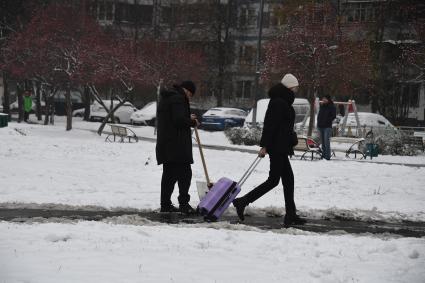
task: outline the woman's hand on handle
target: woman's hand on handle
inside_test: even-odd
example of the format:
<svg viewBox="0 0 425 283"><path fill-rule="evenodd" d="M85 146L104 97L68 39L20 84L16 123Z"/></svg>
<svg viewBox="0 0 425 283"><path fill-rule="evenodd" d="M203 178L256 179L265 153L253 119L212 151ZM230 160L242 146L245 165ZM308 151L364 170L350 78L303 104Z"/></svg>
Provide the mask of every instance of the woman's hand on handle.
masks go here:
<svg viewBox="0 0 425 283"><path fill-rule="evenodd" d="M264 158L267 153L267 151L265 147L262 147L259 152L258 155L260 158Z"/></svg>

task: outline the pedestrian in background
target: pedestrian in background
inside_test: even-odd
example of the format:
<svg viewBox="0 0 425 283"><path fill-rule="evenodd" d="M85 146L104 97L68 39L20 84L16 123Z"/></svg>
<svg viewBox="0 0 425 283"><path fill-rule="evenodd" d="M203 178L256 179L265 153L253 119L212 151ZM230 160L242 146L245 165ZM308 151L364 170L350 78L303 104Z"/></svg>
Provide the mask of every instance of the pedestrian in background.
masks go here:
<svg viewBox="0 0 425 283"><path fill-rule="evenodd" d="M27 89L24 93L24 121L27 122L28 122L30 111L31 113L32 107L32 101L31 92L28 90Z"/></svg>
<svg viewBox="0 0 425 283"><path fill-rule="evenodd" d="M262 158L269 153L270 163L269 178L263 183L242 197L234 200L233 203L240 219L244 221L244 211L247 206L277 186L281 179L284 189L285 206L286 212L284 219L284 226L304 224L306 221L296 214L296 208L294 200L294 177L291 165L288 156L294 155L293 148L297 143L296 133L294 131L295 111L292 105L295 99L295 94L298 90L299 84L295 76L291 74L286 74L280 82L269 89L268 94L270 98L264 121L262 135L260 143L261 148L258 155Z"/></svg>
<svg viewBox="0 0 425 283"><path fill-rule="evenodd" d="M173 85L173 88L169 90L163 90L160 95L160 99L158 107L158 128L157 133L156 156L158 165L163 165L163 171L161 183L161 212L181 212L187 214L192 214L196 212L189 204L190 198L189 191L192 175L191 164L193 164L192 141L192 136L191 127L197 127L199 123L196 116L190 114L190 107L189 103L196 90L195 84L191 81L185 81L180 84ZM178 183L179 191L178 202L179 200L179 206L178 210L172 203L171 198L176 182Z"/></svg>
<svg viewBox="0 0 425 283"><path fill-rule="evenodd" d="M330 160L331 156L331 151L330 140L332 132L332 123L336 116L336 108L330 96L327 95L322 98L318 115L317 122L317 126L320 133L321 140L322 156L325 160Z"/></svg>

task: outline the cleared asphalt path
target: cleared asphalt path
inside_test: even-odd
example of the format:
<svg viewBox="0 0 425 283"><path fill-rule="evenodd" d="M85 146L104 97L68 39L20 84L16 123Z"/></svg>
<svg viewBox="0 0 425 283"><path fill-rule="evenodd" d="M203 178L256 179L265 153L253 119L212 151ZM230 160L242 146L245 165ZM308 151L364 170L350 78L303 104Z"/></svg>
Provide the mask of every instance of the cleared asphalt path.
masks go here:
<svg viewBox="0 0 425 283"><path fill-rule="evenodd" d="M125 210L121 211L100 210L60 209L30 208L0 208L0 220L18 222L25 222L31 219L38 218L51 219L56 221L57 219L99 221L112 217L131 215L136 215L155 223L161 224L180 224L191 225L205 223L203 217L199 216L188 216L177 213L161 213L150 211ZM425 237L425 222L413 222L407 221L399 223L392 223L380 221L360 221L348 219L334 218L328 218L326 219L308 219L307 225L294 226L294 228L306 231L321 233L329 233L327 232L358 234L368 233L375 234L392 234L407 237ZM243 224L263 230L270 230L283 229L282 221L282 217L252 216L247 216ZM218 222L229 224L239 224L238 220L236 216L225 216Z"/></svg>

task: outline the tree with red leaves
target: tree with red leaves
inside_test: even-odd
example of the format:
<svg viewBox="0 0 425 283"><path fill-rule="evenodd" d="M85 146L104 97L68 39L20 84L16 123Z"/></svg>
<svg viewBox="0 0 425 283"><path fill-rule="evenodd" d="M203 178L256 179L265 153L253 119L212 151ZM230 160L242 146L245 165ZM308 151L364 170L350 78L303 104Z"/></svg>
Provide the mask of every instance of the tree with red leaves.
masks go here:
<svg viewBox="0 0 425 283"><path fill-rule="evenodd" d="M336 9L327 1L319 5L313 1L304 1L303 6L296 6L290 11L285 11L284 15L291 15L286 18L287 25L278 39L270 42L266 47L265 72L262 77L270 80L277 76L281 77L285 73L292 73L299 78L300 84L311 103L310 119L308 135L311 135L314 123L314 101L320 90L336 93L352 94L356 87L361 87L370 78L369 47L366 42L354 42L342 37L339 31Z"/></svg>
<svg viewBox="0 0 425 283"><path fill-rule="evenodd" d="M90 77L84 79L89 81L89 88L93 96L105 109L108 113L97 132L101 134L106 123L110 118L113 120L113 113L124 103L128 101L133 89L137 86L154 86L159 87L163 82L167 85L182 79L190 78L195 81L200 80L205 66L202 53L200 51L187 48L182 44L174 42L165 42L155 41L147 38L135 41L129 39L116 37L104 38L103 43L92 46L85 55L87 58L83 60L85 62L84 67L92 71L85 70L84 74L91 74ZM104 86L106 85L112 87L121 97L114 95L121 101L112 109L108 109L103 103L97 90L97 86Z"/></svg>
<svg viewBox="0 0 425 283"><path fill-rule="evenodd" d="M26 79L40 82L48 92L47 100L51 102L53 97L59 89L66 89L66 94L67 130L72 129L72 112L70 94L71 87L75 87L77 79L82 76L80 68L82 64L83 42L86 42L99 35L100 29L96 22L91 19L80 12L79 8L66 4L58 4L54 3L46 7L42 7L36 10L33 17L23 30L15 34L4 49L4 63L2 67L8 71L13 77L20 79Z"/></svg>
<svg viewBox="0 0 425 283"><path fill-rule="evenodd" d="M20 32L16 33L3 50L4 54L2 67L16 78L40 82L48 92L49 102L59 89L66 89L67 113L67 130L72 129L72 112L70 96L70 91L72 87L86 86L90 91L94 99L102 105L108 113L98 131L100 135L107 121L114 120L113 113L133 95L135 86L152 85L157 86L162 82L169 83L181 79L200 80L205 66L202 52L188 48L183 44L175 42L162 42L149 39L137 40L122 37L112 32L107 33L92 19L86 15L84 5L81 7L73 5L52 3L46 7L39 8L27 26ZM109 109L102 103L101 96L97 90L100 87L109 87L113 91L113 96L119 99L120 103Z"/></svg>

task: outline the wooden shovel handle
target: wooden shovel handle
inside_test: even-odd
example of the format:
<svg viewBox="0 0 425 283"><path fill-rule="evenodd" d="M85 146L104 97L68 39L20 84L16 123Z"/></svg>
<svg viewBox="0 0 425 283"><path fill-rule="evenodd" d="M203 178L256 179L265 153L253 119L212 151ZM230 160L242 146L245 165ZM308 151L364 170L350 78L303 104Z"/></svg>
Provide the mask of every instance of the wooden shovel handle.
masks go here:
<svg viewBox="0 0 425 283"><path fill-rule="evenodd" d="M212 184L209 177L206 165L205 158L204 156L202 147L197 127L194 128L196 140L198 144L198 146L200 153L201 158L204 171L207 183L208 188L209 188L213 185Z"/></svg>

